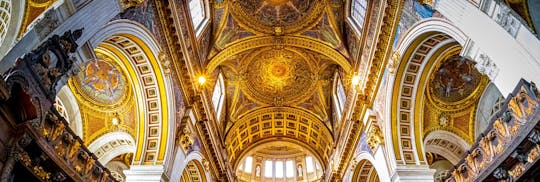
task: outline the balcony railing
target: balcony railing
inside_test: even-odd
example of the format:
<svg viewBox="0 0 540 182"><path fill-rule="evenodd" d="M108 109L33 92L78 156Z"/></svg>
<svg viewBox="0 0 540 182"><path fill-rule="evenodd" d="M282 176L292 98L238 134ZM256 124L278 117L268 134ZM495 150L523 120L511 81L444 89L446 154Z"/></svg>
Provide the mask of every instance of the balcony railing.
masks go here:
<svg viewBox="0 0 540 182"><path fill-rule="evenodd" d="M449 182L490 181L515 181L521 178L540 158L540 106L539 108L540 95L534 83L529 83L523 80L521 80L515 89L507 98L501 110L491 120L491 124L480 136L461 160L451 169L445 181Z"/></svg>

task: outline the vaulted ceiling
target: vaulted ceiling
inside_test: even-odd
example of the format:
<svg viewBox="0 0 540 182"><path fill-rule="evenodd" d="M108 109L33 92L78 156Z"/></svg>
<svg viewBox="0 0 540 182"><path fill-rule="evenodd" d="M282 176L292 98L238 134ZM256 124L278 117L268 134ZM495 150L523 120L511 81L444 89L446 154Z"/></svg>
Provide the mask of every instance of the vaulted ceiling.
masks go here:
<svg viewBox="0 0 540 182"><path fill-rule="evenodd" d="M353 148L359 141L359 134L366 111L373 103L386 63L389 58L400 12L403 1L329 0L215 0L208 4L209 20L188 22L191 10L179 15L172 10L180 8L186 10L191 7L177 2L157 4L165 8L163 12L165 32L174 65L182 87L186 105L193 107L195 117L199 117L199 123L204 131L203 142L211 148L222 146L226 154L216 152L211 154L219 171L223 172L227 168L216 159L225 158L234 167L255 148L281 141L310 151L326 170L331 166L339 176L346 161L350 160ZM215 97L216 89L221 88L225 100L222 108L212 107L213 100L219 100L220 96ZM208 81L202 86L195 80L203 74ZM194 32L186 32L190 25ZM197 97L202 88L202 97ZM182 53L176 56L180 48Z"/></svg>

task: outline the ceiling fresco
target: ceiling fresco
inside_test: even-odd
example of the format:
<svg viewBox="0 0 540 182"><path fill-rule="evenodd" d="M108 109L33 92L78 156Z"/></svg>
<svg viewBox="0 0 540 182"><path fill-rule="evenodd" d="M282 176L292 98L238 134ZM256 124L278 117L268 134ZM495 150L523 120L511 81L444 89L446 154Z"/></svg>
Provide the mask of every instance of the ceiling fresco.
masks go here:
<svg viewBox="0 0 540 182"><path fill-rule="evenodd" d="M293 49L275 49L269 48L248 56L247 60L248 64L244 71L243 75L245 79L242 83L241 87L245 94L253 100L262 104L279 105L285 105L297 103L303 101L315 91L317 77L308 63L310 58Z"/></svg>
<svg viewBox="0 0 540 182"><path fill-rule="evenodd" d="M101 59L91 62L81 69L83 70L76 75L77 87L84 93L87 98L91 98L101 104L113 104L119 102L126 95L125 93L128 88L124 74L112 63L106 61Z"/></svg>
<svg viewBox="0 0 540 182"><path fill-rule="evenodd" d="M479 86L481 75L474 66L474 62L458 55L455 55L448 58L435 72L429 83L430 85L430 92L434 94L436 98L444 102L455 102L464 99L468 96Z"/></svg>
<svg viewBox="0 0 540 182"><path fill-rule="evenodd" d="M234 1L232 4L232 12L233 16L250 29L263 33L274 34L278 34L298 32L315 23L324 9L325 5L321 1L309 0L244 0L242 1Z"/></svg>
<svg viewBox="0 0 540 182"><path fill-rule="evenodd" d="M444 130L449 131L461 137L467 142L471 143L474 142L474 126L477 103L489 81L485 75L480 74L474 66L474 62L455 53L455 54L448 56L441 61L430 74L428 84L425 93L427 99L424 100L424 108L423 112L424 126L424 136L433 131L438 130Z"/></svg>

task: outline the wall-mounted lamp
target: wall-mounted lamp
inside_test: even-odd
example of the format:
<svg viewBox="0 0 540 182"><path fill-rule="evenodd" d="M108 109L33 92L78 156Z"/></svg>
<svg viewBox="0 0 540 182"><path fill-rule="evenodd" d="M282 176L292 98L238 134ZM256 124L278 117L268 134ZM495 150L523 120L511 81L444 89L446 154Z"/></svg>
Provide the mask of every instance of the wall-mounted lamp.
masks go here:
<svg viewBox="0 0 540 182"><path fill-rule="evenodd" d="M206 78L203 76L199 76L198 79L199 85L204 85L205 81L206 83Z"/></svg>
<svg viewBox="0 0 540 182"><path fill-rule="evenodd" d="M359 84L360 80L360 76L356 75L354 76L353 77L351 81L353 86L354 85L355 86Z"/></svg>

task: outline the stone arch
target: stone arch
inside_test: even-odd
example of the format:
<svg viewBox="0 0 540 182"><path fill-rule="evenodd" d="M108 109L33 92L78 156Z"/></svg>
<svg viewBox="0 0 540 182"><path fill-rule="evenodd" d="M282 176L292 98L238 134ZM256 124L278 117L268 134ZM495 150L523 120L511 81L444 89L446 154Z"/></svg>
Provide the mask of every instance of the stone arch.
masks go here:
<svg viewBox="0 0 540 182"><path fill-rule="evenodd" d="M0 56L5 55L12 45L17 41L17 37L20 33L21 29L20 28L24 18L26 0L9 0L9 5L10 11L8 17L8 22L4 22L5 27L4 28L5 32L0 39ZM7 0L2 0L5 1Z"/></svg>
<svg viewBox="0 0 540 182"><path fill-rule="evenodd" d="M357 163L352 176L352 180L350 181L356 181L375 182L379 182L381 181L376 169L375 168L372 162L366 159L363 159Z"/></svg>
<svg viewBox="0 0 540 182"><path fill-rule="evenodd" d="M169 80L165 79L163 68L158 60L158 57L160 49L155 39L148 30L138 23L128 20L116 20L109 23L93 36L90 41L91 47L116 55L121 58L124 67L127 71L132 83L136 98L137 108L139 114L138 129L139 133L136 141L137 143L133 161L135 165L148 163L157 164L163 164L167 153L167 146L171 144L172 126L168 123L174 119L174 105L168 105L172 100Z"/></svg>
<svg viewBox="0 0 540 182"><path fill-rule="evenodd" d="M232 164L236 165L241 158L252 148L263 142L268 142L276 139L289 141L300 145L312 151L314 156L320 161L321 165L325 166L330 160L330 155L332 150L333 140L330 130L324 123L324 122L315 115L307 111L295 108L285 107L269 107L255 110L240 117L227 132L225 138L226 148L228 155L228 159Z"/></svg>
<svg viewBox="0 0 540 182"><path fill-rule="evenodd" d="M211 179L209 174L207 173L207 169L205 169L204 158L204 157L201 152L197 151L190 152L190 153L186 155L179 149L176 154L176 159L175 157L174 161L181 161L174 164L172 172L170 179L170 181L179 181L183 180L184 176L184 172L187 167L188 163L197 164L202 166L200 166L201 172L200 170L201 177L207 181Z"/></svg>
<svg viewBox="0 0 540 182"><path fill-rule="evenodd" d="M461 158L464 153L470 148L470 145L464 140L460 137L453 133L443 130L431 131L424 139L425 153L430 152L438 154L445 157L447 159L453 164L457 164Z"/></svg>
<svg viewBox="0 0 540 182"><path fill-rule="evenodd" d="M391 117L386 119L392 123L386 125L390 132L386 132L389 136L385 137L386 141L389 145L390 152L395 158L397 165L427 165L423 143L420 120L415 115L415 100L417 94L423 94L423 88L418 88L424 70L428 64L433 64L433 61L424 58L429 58L435 54L440 54L442 49L442 51L458 47L466 43L467 37L456 27L449 22L445 20L437 18L430 18L421 21L414 25L400 42L396 50L400 58L395 77L391 81L393 86L391 101L387 109Z"/></svg>
<svg viewBox="0 0 540 182"><path fill-rule="evenodd" d="M123 154L130 153L134 153L136 149L135 142L132 136L125 132L110 132L98 138L91 143L88 148L91 152L95 154L99 161L103 164L107 164L111 160L116 157Z"/></svg>
<svg viewBox="0 0 540 182"><path fill-rule="evenodd" d="M374 155L371 154L367 152L360 152L362 153L355 154L355 155L348 167L348 175L344 176L344 181L358 181L358 177L361 177L358 173L362 170L358 170L363 167L359 166L366 163L371 163L372 166L372 170L377 173L371 173L377 175L379 181L391 181L390 176L388 173L388 169L385 162L374 162L376 161ZM367 166L364 166L364 170L365 168Z"/></svg>
<svg viewBox="0 0 540 182"><path fill-rule="evenodd" d="M182 176L180 180L180 182L205 182L207 181L204 170L201 163L199 161L195 160L188 161L185 167L182 172Z"/></svg>
<svg viewBox="0 0 540 182"><path fill-rule="evenodd" d="M264 47L273 46L290 46L294 47L307 49L327 56L332 60L336 62L345 72L350 73L352 69L352 67L347 59L340 53L328 45L318 41L300 37L294 36L284 36L277 39L272 36L263 36L237 42L232 44L212 58L206 67L206 73L210 73L222 63L232 56L248 50Z"/></svg>
<svg viewBox="0 0 540 182"><path fill-rule="evenodd" d="M80 114L80 110L76 99L72 92L69 88L68 86L63 86L58 93L57 96L63 103L67 112L68 114L69 112L68 118L65 119L68 120L70 126L75 133L76 134L82 139L83 139L83 124L82 119Z"/></svg>

